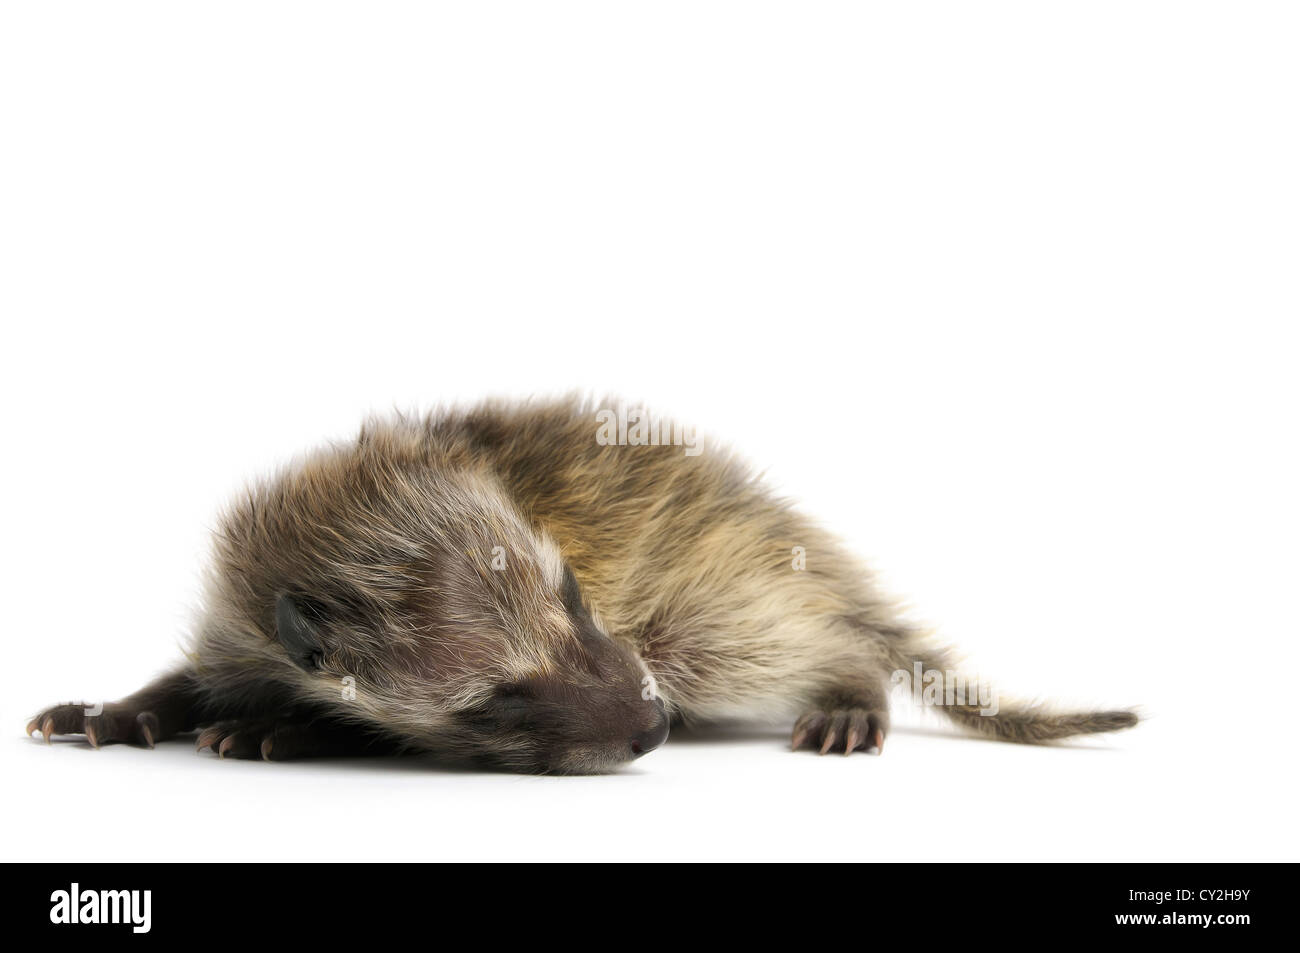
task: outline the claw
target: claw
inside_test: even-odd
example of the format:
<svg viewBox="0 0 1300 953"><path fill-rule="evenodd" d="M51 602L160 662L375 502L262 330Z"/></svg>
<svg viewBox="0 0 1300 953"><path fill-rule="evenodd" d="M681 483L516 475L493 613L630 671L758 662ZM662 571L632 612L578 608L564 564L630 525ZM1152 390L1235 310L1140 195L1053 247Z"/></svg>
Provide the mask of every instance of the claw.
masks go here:
<svg viewBox="0 0 1300 953"><path fill-rule="evenodd" d="M140 738L148 748L153 749L155 745L155 732L160 732L160 725L156 715L148 711L142 711L136 715L135 721Z"/></svg>
<svg viewBox="0 0 1300 953"><path fill-rule="evenodd" d="M46 743L46 744L50 744L50 738L53 733L54 727L54 721L52 716L47 716L41 727L41 732Z"/></svg>
<svg viewBox="0 0 1300 953"><path fill-rule="evenodd" d="M261 756L264 761L271 761L271 757L270 757L273 745L273 738L268 736L261 741L260 750Z"/></svg>
<svg viewBox="0 0 1300 953"><path fill-rule="evenodd" d="M204 748L213 746L221 739L221 732L213 728L208 728L201 732L198 737L196 743L196 751L200 751Z"/></svg>
<svg viewBox="0 0 1300 953"><path fill-rule="evenodd" d="M84 733L87 740L92 747L98 749L100 746L97 734L96 726L94 721L88 719L85 722L84 729Z"/></svg>
<svg viewBox="0 0 1300 953"><path fill-rule="evenodd" d="M864 735L857 727L851 727L848 732L845 747L844 754L847 755L853 752L861 745L864 740Z"/></svg>
<svg viewBox="0 0 1300 953"><path fill-rule="evenodd" d="M868 751L873 747L879 750L883 747L884 727L887 722L887 715L863 707L849 706L828 711L818 710L807 712L797 720L792 731L791 748L796 750L804 746L815 748L823 755L835 751L847 755L856 751Z"/></svg>
<svg viewBox="0 0 1300 953"><path fill-rule="evenodd" d="M29 737L40 727L36 719L32 719L27 725L26 730L26 735Z"/></svg>
<svg viewBox="0 0 1300 953"><path fill-rule="evenodd" d="M230 735L221 741L218 751L219 758L224 758L227 752L233 748L235 743L235 735Z"/></svg>
<svg viewBox="0 0 1300 953"><path fill-rule="evenodd" d="M797 750L801 748L812 738L819 735L826 722L825 714L819 713L808 713L799 719L794 728L791 744L792 750Z"/></svg>
<svg viewBox="0 0 1300 953"><path fill-rule="evenodd" d="M874 736L874 746L877 748L878 754L883 752L883 747L884 737L881 729L876 729Z"/></svg>

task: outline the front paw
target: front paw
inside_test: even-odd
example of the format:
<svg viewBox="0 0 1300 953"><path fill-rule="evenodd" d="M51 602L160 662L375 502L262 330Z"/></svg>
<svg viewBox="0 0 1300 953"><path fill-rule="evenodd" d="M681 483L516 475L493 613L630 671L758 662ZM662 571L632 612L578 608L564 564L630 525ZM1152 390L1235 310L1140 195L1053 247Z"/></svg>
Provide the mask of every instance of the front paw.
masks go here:
<svg viewBox="0 0 1300 953"><path fill-rule="evenodd" d="M69 703L52 707L34 717L27 725L27 735L39 730L48 744L52 735L83 735L94 748L111 743L125 743L151 748L162 736L158 717L153 711L132 709L117 705L104 705L88 706L83 703L73 704Z"/></svg>
<svg viewBox="0 0 1300 953"><path fill-rule="evenodd" d="M222 721L204 728L197 737L196 750L209 748L221 758L256 759L267 761L280 761L315 753L318 741L316 733L308 726L291 722L259 721Z"/></svg>
<svg viewBox="0 0 1300 953"><path fill-rule="evenodd" d="M807 747L816 749L823 755L833 750L848 754L856 750L866 751L874 747L879 754L883 749L884 733L889 722L885 713L861 708L840 708L831 711L819 710L810 711L797 720L792 733L791 748L797 750Z"/></svg>

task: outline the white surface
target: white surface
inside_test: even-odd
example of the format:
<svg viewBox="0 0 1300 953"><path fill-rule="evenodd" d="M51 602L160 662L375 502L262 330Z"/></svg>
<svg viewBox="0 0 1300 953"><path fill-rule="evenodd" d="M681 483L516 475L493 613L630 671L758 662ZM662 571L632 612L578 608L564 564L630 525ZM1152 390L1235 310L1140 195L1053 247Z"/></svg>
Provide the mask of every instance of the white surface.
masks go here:
<svg viewBox="0 0 1300 953"><path fill-rule="evenodd" d="M7 5L0 21L0 303L4 315L4 691L0 696L0 854L4 859L509 858L1300 859L1292 813L1297 554L1296 340L1300 143L1295 122L1297 12L1284 4L709 4L221 4ZM119 697L173 660L189 619L212 516L242 481L324 438L348 435L368 410L573 388L643 398L735 443L810 512L832 526L1006 690L1095 703L1142 703L1153 718L1136 731L1078 749L1026 749L908 731L905 711L883 757L820 758L783 752L786 729L669 743L617 777L574 779L447 773L423 763L223 763L180 744L148 751L26 741L20 730L32 712L54 701Z"/></svg>

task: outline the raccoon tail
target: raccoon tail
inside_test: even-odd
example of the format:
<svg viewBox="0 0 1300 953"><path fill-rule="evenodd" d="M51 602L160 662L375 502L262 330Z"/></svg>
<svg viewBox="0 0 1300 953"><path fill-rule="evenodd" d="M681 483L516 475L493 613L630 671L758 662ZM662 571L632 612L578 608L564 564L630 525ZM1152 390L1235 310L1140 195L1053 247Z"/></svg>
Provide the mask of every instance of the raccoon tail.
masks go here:
<svg viewBox="0 0 1300 953"><path fill-rule="evenodd" d="M909 687L914 691L924 690L927 673L937 673L942 703L936 706L956 724L971 734L997 740L1028 744L1041 744L1077 735L1117 731L1135 726L1140 718L1134 709L1083 711L1057 711L1038 703L1008 703L1000 699L984 707L976 696L976 685L973 681L965 684L965 704L954 692L952 705L947 692L956 665L944 650L923 647L911 637L897 642L891 641L891 660L899 671L908 672ZM910 685L919 676L924 682L919 686Z"/></svg>

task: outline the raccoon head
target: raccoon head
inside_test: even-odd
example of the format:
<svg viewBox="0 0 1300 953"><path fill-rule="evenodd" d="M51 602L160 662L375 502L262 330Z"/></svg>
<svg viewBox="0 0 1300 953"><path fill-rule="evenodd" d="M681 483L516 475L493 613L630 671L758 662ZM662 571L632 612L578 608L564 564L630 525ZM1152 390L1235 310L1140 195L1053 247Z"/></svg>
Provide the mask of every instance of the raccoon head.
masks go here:
<svg viewBox="0 0 1300 953"><path fill-rule="evenodd" d="M606 633L555 543L529 523L492 476L470 470L450 470L418 455L406 461L365 442L318 456L256 488L226 517L220 530L208 618L197 653L213 679L268 678L287 688L294 699L382 732L409 747L524 771L586 773L610 770L659 746L668 734L668 715L650 672L632 649Z"/></svg>

